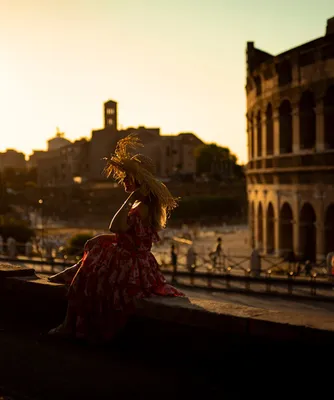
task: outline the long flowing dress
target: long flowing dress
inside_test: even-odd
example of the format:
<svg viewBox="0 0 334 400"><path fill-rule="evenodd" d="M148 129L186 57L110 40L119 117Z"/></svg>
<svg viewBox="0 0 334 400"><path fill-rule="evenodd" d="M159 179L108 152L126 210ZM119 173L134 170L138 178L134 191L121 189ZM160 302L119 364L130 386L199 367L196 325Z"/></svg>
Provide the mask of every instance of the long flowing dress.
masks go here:
<svg viewBox="0 0 334 400"><path fill-rule="evenodd" d="M184 297L183 293L167 283L154 256L151 252L152 243L159 240L157 232L150 226L145 225L141 219L137 210L133 209L129 212L128 221L129 229L124 233L119 233L115 235L102 235L94 239L92 244L86 243L83 257L79 267L70 285L68 295L68 302L67 325L71 327L72 333L78 338L107 341L112 338L126 323L129 317L135 310L134 300L158 295L163 296Z"/></svg>

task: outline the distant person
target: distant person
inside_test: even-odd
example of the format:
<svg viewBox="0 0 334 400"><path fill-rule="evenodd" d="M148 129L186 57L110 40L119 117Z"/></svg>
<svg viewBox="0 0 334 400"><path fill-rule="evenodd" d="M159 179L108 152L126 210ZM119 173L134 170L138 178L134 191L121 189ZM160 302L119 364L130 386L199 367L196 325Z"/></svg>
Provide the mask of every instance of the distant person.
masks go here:
<svg viewBox="0 0 334 400"><path fill-rule="evenodd" d="M195 272L197 265L196 266L197 254L193 246L192 244L188 249L186 257L187 267L188 270L191 274L191 283L193 286L194 282L194 278Z"/></svg>
<svg viewBox="0 0 334 400"><path fill-rule="evenodd" d="M25 255L26 257L31 258L33 251L33 246L31 241L27 241L25 245Z"/></svg>
<svg viewBox="0 0 334 400"><path fill-rule="evenodd" d="M327 255L326 260L326 264L328 276L332 277L333 280L334 274L334 270L333 266L334 260L334 252L329 252Z"/></svg>
<svg viewBox="0 0 334 400"><path fill-rule="evenodd" d="M251 254L250 263L250 267L251 271L255 276L259 276L261 272L262 267L261 262L261 256L259 250L255 248L254 247Z"/></svg>
<svg viewBox="0 0 334 400"><path fill-rule="evenodd" d="M16 241L13 237L8 237L7 240L6 244L7 246L7 253L10 259L11 258L15 258L17 254L17 250Z"/></svg>
<svg viewBox="0 0 334 400"><path fill-rule="evenodd" d="M305 264L305 275L307 276L311 276L312 269L312 265L310 261L308 259Z"/></svg>
<svg viewBox="0 0 334 400"><path fill-rule="evenodd" d="M176 281L177 268L178 258L177 254L175 250L175 246L173 243L171 246L171 264L173 269L172 272L172 283L175 283Z"/></svg>
<svg viewBox="0 0 334 400"><path fill-rule="evenodd" d="M217 269L217 263L219 266L220 269L221 267L221 258L223 254L222 245L222 241L221 237L218 237L216 247L214 251L209 254L210 258L212 262L214 270L216 267Z"/></svg>
<svg viewBox="0 0 334 400"><path fill-rule="evenodd" d="M196 253L194 248L192 244L188 249L186 257L187 263L187 269L191 272L193 272L196 268L196 261L197 253Z"/></svg>
<svg viewBox="0 0 334 400"><path fill-rule="evenodd" d="M139 139L132 134L118 141L115 152L109 161L105 171L108 178L111 174L115 180L121 183L127 193L131 193L112 219L109 228L112 234L97 236L87 242L84 249L84 255L80 263L73 268L74 277L67 272L64 276L60 273L49 279L54 282L70 282L67 313L63 323L48 333L53 335L74 337L96 342L104 342L113 338L126 323L135 310L135 300L155 296L166 296L175 297L184 296L180 291L167 283L151 250L152 243L160 240L157 231L164 229L169 212L177 206L177 202L164 184L155 178L152 160L140 154L132 156L130 152L140 144Z"/></svg>

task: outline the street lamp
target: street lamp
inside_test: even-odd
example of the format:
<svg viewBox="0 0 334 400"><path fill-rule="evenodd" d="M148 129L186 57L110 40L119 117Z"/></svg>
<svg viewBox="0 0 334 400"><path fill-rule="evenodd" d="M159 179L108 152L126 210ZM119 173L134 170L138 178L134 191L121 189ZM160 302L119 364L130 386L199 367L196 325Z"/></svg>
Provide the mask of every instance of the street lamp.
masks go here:
<svg viewBox="0 0 334 400"><path fill-rule="evenodd" d="M43 215L43 199L39 199L38 202L41 207L40 208L41 212L40 210L41 224L41 238L42 246L44 246L44 232Z"/></svg>

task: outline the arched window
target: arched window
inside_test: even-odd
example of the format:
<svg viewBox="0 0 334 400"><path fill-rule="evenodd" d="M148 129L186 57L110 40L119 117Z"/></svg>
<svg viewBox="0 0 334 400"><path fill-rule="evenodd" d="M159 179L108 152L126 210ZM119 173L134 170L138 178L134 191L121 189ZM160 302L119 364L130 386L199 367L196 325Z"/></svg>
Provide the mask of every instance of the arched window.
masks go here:
<svg viewBox="0 0 334 400"><path fill-rule="evenodd" d="M292 152L292 112L290 103L288 100L284 100L281 104L279 108L279 121L280 127L279 126L280 149L280 153L283 154Z"/></svg>
<svg viewBox="0 0 334 400"><path fill-rule="evenodd" d="M279 231L280 245L280 253L286 254L293 251L293 213L291 208L289 204L285 202L282 207L280 211L280 227Z"/></svg>
<svg viewBox="0 0 334 400"><path fill-rule="evenodd" d="M272 203L270 202L268 206L267 213L266 224L267 222L267 253L270 254L274 252L275 250L275 218L274 209Z"/></svg>
<svg viewBox="0 0 334 400"><path fill-rule="evenodd" d="M328 89L324 98L324 127L325 147L328 149L334 149L334 86L330 86Z"/></svg>
<svg viewBox="0 0 334 400"><path fill-rule="evenodd" d="M315 105L313 93L309 91L307 91L302 94L299 105L300 133L299 131L300 139L300 149L311 149L315 147L316 143L316 117L314 109Z"/></svg>
<svg viewBox="0 0 334 400"><path fill-rule="evenodd" d="M302 256L305 261L316 261L316 224L315 226L316 219L316 215L314 209L310 203L305 203L302 208L300 212L300 223L299 234L300 248L299 250Z"/></svg>
<svg viewBox="0 0 334 400"><path fill-rule="evenodd" d="M273 114L272 107L271 103L269 103L266 110L266 155L272 155L273 153Z"/></svg>
<svg viewBox="0 0 334 400"><path fill-rule="evenodd" d="M257 238L257 242L258 248L262 250L263 246L263 210L261 202L260 201L258 208L258 214L257 219L258 227L257 231L258 235Z"/></svg>

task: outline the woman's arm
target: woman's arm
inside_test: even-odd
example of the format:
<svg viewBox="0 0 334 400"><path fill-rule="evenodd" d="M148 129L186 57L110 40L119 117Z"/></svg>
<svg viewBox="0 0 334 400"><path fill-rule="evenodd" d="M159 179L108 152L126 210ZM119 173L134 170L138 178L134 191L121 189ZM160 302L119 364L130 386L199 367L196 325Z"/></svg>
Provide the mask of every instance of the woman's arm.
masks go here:
<svg viewBox="0 0 334 400"><path fill-rule="evenodd" d="M112 219L109 226L109 231L114 233L123 232L127 231L129 227L127 223L127 220L128 214L133 204L136 199L136 192L133 192L127 199L116 213Z"/></svg>

